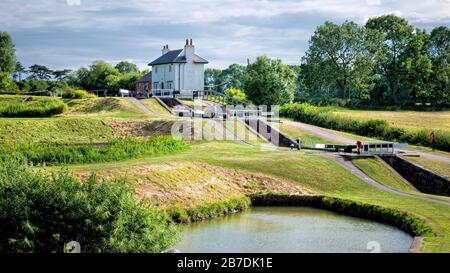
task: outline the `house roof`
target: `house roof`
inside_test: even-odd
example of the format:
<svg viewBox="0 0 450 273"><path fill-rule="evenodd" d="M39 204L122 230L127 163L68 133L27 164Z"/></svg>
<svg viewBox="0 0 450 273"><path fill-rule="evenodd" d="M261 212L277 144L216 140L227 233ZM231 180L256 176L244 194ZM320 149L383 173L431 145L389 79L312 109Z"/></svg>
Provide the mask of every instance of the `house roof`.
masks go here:
<svg viewBox="0 0 450 273"><path fill-rule="evenodd" d="M155 65L163 64L178 63L185 63L187 62L186 58L183 53L183 49L176 49L178 50L174 50L170 51L156 59L150 63L149 64L150 66ZM194 63L208 63L208 61L195 54L194 55Z"/></svg>
<svg viewBox="0 0 450 273"><path fill-rule="evenodd" d="M141 78L136 81L136 83L147 82L152 80L152 73L150 70L150 72Z"/></svg>

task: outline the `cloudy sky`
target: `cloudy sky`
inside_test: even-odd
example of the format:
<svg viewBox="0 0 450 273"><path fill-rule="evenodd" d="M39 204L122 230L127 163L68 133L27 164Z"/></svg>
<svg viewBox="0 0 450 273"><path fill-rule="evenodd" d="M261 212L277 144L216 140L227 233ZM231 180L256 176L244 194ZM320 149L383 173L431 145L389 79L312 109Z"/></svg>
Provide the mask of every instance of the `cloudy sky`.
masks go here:
<svg viewBox="0 0 450 273"><path fill-rule="evenodd" d="M193 38L197 53L210 61L209 67L225 67L232 63L246 63L247 57L251 60L262 54L282 59L285 63L294 64L298 63L308 46L308 40L316 27L327 20L339 23L349 19L362 24L370 17L390 13L405 17L415 26L429 30L438 25L450 26L450 0L286 0L33 0L0 0L0 31L6 31L11 34L16 45L18 59L26 66L36 63L46 65L53 69L69 68L74 69L100 59L113 63L123 60L129 60L144 68L148 62L159 56L163 44L169 44L171 49L182 48L185 38Z"/></svg>

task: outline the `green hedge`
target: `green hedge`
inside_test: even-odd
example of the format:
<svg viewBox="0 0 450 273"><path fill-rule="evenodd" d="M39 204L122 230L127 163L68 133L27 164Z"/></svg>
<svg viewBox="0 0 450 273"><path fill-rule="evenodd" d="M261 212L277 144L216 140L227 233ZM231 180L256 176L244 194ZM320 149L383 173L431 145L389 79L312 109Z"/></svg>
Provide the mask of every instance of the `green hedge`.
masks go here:
<svg viewBox="0 0 450 273"><path fill-rule="evenodd" d="M266 195L260 195L252 196L252 205L257 206L308 206L332 211L348 215L372 220L393 225L414 236L424 236L433 234L431 227L422 220L407 213L392 209L379 206L332 197L322 196L311 196L283 195L270 194Z"/></svg>
<svg viewBox="0 0 450 273"><path fill-rule="evenodd" d="M200 221L242 211L250 206L250 199L247 197L242 197L242 198L226 200L224 201L206 204L202 205L198 207L185 209L178 205L175 205L167 209L167 213L172 220L177 223L186 223Z"/></svg>
<svg viewBox="0 0 450 273"><path fill-rule="evenodd" d="M183 151L188 147L186 143L179 140L175 140L169 136L158 136L143 140L122 140L104 145L100 145L96 146L92 144L84 145L67 145L45 144L20 144L16 146L0 146L0 158L7 158L12 154L19 154L25 157L27 160L36 165L53 165L83 163L107 162L130 159L145 156L159 156Z"/></svg>
<svg viewBox="0 0 450 273"><path fill-rule="evenodd" d="M63 252L64 244L74 240L80 243L82 252L161 252L171 247L178 238L178 228L159 210L145 203L140 203L136 200L134 192L123 180L98 182L93 176L87 182L81 183L66 172L62 172L49 176L39 171L31 169L22 157L0 160L0 253L29 252L47 253L54 252Z"/></svg>
<svg viewBox="0 0 450 273"><path fill-rule="evenodd" d="M337 115L331 112L332 108L320 108L304 103L302 104L287 104L280 107L280 116L292 118L299 121L330 129L352 133L364 136L378 138L390 141L406 142L410 144L432 147L432 144L429 138L430 131L425 129L419 130L413 130L390 126L385 120L370 119L365 121L361 120L356 120L348 117ZM435 144L435 148L444 151L450 151L450 132L446 131L437 131L437 135Z"/></svg>
<svg viewBox="0 0 450 273"><path fill-rule="evenodd" d="M65 103L59 99L49 98L40 98L38 99L34 98L30 101L22 101L22 99L17 97L13 100L9 99L1 98L0 107L0 117L45 117L52 116L57 114L61 114L68 107Z"/></svg>

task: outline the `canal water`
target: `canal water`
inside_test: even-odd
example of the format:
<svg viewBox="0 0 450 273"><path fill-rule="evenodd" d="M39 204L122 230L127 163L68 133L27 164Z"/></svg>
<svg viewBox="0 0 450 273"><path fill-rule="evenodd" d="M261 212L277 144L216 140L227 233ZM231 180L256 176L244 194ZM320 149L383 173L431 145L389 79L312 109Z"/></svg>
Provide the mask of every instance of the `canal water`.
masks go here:
<svg viewBox="0 0 450 273"><path fill-rule="evenodd" d="M394 227L368 220L343 215L328 211L305 207L254 207L244 212L215 219L183 226L182 240L174 247L184 253L203 253L242 252L246 253L271 252L280 253L303 252L342 252L346 253L353 252L408 252L413 240L412 236Z"/></svg>

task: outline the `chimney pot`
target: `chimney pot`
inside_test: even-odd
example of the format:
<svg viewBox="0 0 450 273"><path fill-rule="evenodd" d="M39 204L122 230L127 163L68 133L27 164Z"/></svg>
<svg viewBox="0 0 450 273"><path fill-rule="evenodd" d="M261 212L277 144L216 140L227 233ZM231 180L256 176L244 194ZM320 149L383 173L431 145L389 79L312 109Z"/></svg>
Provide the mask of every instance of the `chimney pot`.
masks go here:
<svg viewBox="0 0 450 273"><path fill-rule="evenodd" d="M193 41L191 37L190 42L191 47L193 45Z"/></svg>
<svg viewBox="0 0 450 273"><path fill-rule="evenodd" d="M186 39L186 45L190 44L189 43L188 39Z"/></svg>

